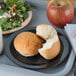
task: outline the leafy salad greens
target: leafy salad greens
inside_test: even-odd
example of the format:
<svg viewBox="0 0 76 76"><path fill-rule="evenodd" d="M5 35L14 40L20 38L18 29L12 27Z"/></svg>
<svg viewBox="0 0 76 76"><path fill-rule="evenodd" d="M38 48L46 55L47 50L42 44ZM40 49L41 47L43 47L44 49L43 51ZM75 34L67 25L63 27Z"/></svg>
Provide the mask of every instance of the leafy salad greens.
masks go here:
<svg viewBox="0 0 76 76"><path fill-rule="evenodd" d="M20 27L22 22L26 19L27 19L28 15L28 11L30 11L32 9L30 5L25 1L25 2L22 0L4 0L4 2L0 2L0 26L1 26L3 31L5 31L18 27Z"/></svg>

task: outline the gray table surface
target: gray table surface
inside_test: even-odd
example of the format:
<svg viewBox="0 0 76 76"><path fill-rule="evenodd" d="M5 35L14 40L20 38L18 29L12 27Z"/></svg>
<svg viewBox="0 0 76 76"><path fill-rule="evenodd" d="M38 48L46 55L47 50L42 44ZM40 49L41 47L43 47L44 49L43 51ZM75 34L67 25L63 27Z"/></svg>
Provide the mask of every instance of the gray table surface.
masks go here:
<svg viewBox="0 0 76 76"><path fill-rule="evenodd" d="M33 11L33 17L31 22L28 27L36 27L37 25L39 25L39 24L50 24L47 18L47 16L46 16L46 7L48 3L45 2L43 2L43 0L27 0L36 10ZM9 59L5 55L0 57L0 63L4 64L3 63L9 65L11 64L12 66L14 65L14 66L18 66L11 62L11 61L9 61ZM73 75L73 69L69 72L69 74L67 74L66 76L75 76ZM41 14L43 12L42 16L41 17L39 17L39 14ZM76 23L76 19L73 20L73 23ZM45 23L44 21L43 18L45 18ZM64 33L64 30L63 29L60 29L60 30L63 30ZM41 2L43 2L42 5ZM74 66L73 66L74 69ZM40 22L38 23L38 22ZM3 59L5 59L3 60ZM7 60L5 61L5 60ZM40 11L39 10L40 10ZM38 13L39 13L39 14ZM58 29L58 28L57 28ZM5 39L5 38L4 39ZM9 62L9 63L8 63Z"/></svg>

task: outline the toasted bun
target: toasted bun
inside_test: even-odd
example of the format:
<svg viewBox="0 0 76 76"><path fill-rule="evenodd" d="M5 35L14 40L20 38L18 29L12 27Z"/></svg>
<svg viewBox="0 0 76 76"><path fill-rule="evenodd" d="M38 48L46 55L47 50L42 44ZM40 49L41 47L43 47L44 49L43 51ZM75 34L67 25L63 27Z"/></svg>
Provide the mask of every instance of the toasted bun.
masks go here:
<svg viewBox="0 0 76 76"><path fill-rule="evenodd" d="M42 43L40 39L39 39L37 35L31 32L23 32L19 34L19 36L18 34L14 40L14 46L17 52L18 52L22 55L28 57L29 56L33 56L37 54L38 54L38 49L42 47Z"/></svg>
<svg viewBox="0 0 76 76"><path fill-rule="evenodd" d="M46 40L53 37L55 35L57 35L57 33L55 29L50 25L46 24L40 24L42 25L38 25L36 29L36 34L45 40Z"/></svg>
<svg viewBox="0 0 76 76"><path fill-rule="evenodd" d="M51 26L46 24L42 24L38 26L36 30L37 35L41 37L46 40L46 43L43 44L43 47L38 50L41 56L45 57L43 58L50 60L48 59L53 59L54 58L59 54L60 50L60 41L57 34L56 30Z"/></svg>

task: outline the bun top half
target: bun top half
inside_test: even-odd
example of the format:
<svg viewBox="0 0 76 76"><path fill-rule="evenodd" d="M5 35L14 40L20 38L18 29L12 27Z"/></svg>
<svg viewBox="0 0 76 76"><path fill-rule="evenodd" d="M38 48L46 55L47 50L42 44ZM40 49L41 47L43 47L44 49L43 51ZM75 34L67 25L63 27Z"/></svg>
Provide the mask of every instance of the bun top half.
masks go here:
<svg viewBox="0 0 76 76"><path fill-rule="evenodd" d="M38 54L38 49L42 47L42 43L38 36L35 34L31 32L23 32L19 34L18 34L14 40L14 46L17 52L19 52L21 55L26 56L33 56L37 54Z"/></svg>

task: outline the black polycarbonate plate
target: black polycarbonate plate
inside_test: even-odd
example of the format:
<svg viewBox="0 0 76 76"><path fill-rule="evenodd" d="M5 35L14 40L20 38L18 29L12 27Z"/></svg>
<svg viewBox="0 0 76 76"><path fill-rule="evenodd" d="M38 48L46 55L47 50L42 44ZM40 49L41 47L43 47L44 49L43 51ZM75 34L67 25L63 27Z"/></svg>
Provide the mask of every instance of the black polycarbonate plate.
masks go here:
<svg viewBox="0 0 76 76"><path fill-rule="evenodd" d="M35 33L36 32L34 27L30 28L28 28L18 31L14 33L8 38L7 39L5 42L5 52L9 59L13 61L15 63L25 68L37 69L46 68L50 66L57 65L64 61L67 57L69 53L69 46L68 42L64 36L60 35L59 36L61 43L61 50L59 55L53 59L51 60L46 60L41 56L39 54L33 57L25 57L21 55L14 49L13 42L14 38L20 33L25 31L29 31Z"/></svg>

